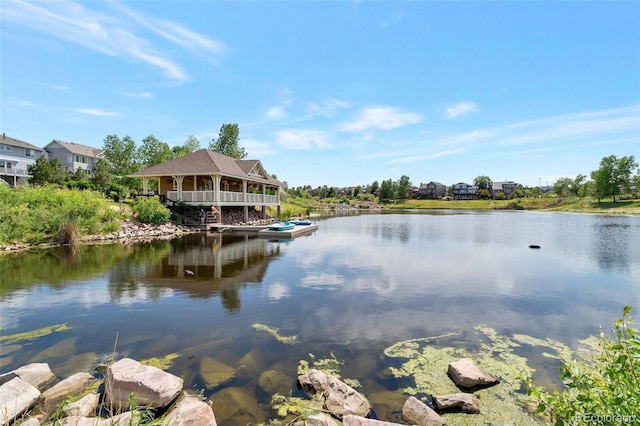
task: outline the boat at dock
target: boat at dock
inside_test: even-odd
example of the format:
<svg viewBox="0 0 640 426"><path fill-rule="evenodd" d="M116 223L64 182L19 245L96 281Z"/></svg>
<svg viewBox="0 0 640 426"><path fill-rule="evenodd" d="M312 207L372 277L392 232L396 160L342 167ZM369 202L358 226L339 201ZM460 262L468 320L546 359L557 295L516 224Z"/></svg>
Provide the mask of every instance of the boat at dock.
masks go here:
<svg viewBox="0 0 640 426"><path fill-rule="evenodd" d="M296 224L287 221L283 223L281 222L276 222L268 226L267 227L268 230L273 231L286 231L294 229L295 225Z"/></svg>

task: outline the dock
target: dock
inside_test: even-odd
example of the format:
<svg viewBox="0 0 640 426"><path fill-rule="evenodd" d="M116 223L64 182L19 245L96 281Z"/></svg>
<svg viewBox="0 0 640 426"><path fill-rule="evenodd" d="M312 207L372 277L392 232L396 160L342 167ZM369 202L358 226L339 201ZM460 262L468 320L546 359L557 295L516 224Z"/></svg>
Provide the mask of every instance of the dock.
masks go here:
<svg viewBox="0 0 640 426"><path fill-rule="evenodd" d="M249 234L272 239L292 239L301 236L310 234L314 232L318 229L318 225L314 223L307 225L294 225L294 228L289 230L269 230L267 226L236 226L217 224L211 224L207 226L207 232L231 232Z"/></svg>

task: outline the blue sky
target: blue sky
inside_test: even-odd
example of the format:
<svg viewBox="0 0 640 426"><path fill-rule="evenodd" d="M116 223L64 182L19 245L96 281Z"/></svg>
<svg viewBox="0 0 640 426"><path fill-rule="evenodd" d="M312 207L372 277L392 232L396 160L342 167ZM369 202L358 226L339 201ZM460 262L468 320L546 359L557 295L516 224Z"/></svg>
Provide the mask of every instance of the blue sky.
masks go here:
<svg viewBox="0 0 640 426"><path fill-rule="evenodd" d="M150 133L171 146L183 144L188 135L195 134L204 149L224 123L239 123L241 147L290 186L309 185L351 186L408 176L415 185L434 180L448 185L486 175L495 180L514 180L528 186L550 183L563 176L588 175L605 155L634 155L640 160L640 2L634 1L409 1L117 1L5 1L0 2L1 70L1 132L42 147L54 139L100 147L108 134L129 135L139 144Z"/></svg>

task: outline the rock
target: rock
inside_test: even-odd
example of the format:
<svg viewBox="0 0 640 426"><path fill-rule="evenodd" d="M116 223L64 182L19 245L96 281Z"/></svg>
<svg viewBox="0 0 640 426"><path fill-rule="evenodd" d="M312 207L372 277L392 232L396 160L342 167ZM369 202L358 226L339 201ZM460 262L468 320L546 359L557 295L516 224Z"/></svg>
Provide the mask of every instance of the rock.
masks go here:
<svg viewBox="0 0 640 426"><path fill-rule="evenodd" d="M212 407L216 417L216 421L221 424L244 425L261 423L266 416L266 413L256 400L252 393L243 388L233 387L229 387L221 390L213 395L210 399L212 403Z"/></svg>
<svg viewBox="0 0 640 426"><path fill-rule="evenodd" d="M56 378L50 369L49 365L46 363L32 363L21 367L13 371L16 375L26 382L39 389L42 389Z"/></svg>
<svg viewBox="0 0 640 426"><path fill-rule="evenodd" d="M298 421L292 424L294 426L337 426L336 421L331 417L321 413L319 413L310 416L303 420Z"/></svg>
<svg viewBox="0 0 640 426"><path fill-rule="evenodd" d="M477 414L480 412L479 407L479 400L474 394L466 393L457 393L453 394L440 396L432 395L435 407L440 411L457 411L469 414Z"/></svg>
<svg viewBox="0 0 640 426"><path fill-rule="evenodd" d="M325 398L325 406L330 413L336 417L341 419L345 414L353 414L364 417L369 415L371 408L370 404L365 397L343 382L318 370L313 369L297 378L301 387L306 391L313 394L318 393L322 393Z"/></svg>
<svg viewBox="0 0 640 426"><path fill-rule="evenodd" d="M406 400L402 410L403 417L407 422L414 425L429 426L446 426L447 424L445 420L441 417L432 409L416 398L412 396Z"/></svg>
<svg viewBox="0 0 640 426"><path fill-rule="evenodd" d="M95 393L90 394L86 395L77 401L68 404L67 410L67 414L71 416L90 416L95 414L97 408L99 403L99 394Z"/></svg>
<svg viewBox="0 0 640 426"><path fill-rule="evenodd" d="M343 417L343 426L401 426L401 424L371 419L369 419L362 417L349 414Z"/></svg>
<svg viewBox="0 0 640 426"><path fill-rule="evenodd" d="M450 363L448 367L448 374L457 385L462 388L489 387L499 383L497 379L477 367L471 359L465 358Z"/></svg>
<svg viewBox="0 0 640 426"><path fill-rule="evenodd" d="M15 377L0 386L0 424L4 425L8 424L24 412L35 403L41 395L37 388L18 377Z"/></svg>
<svg viewBox="0 0 640 426"><path fill-rule="evenodd" d="M94 380L93 376L87 373L81 372L82 373L77 373L63 380L42 393L42 399L47 403L62 398L67 395L76 393L85 388L90 382Z"/></svg>
<svg viewBox="0 0 640 426"><path fill-rule="evenodd" d="M140 422L139 415L135 415L131 412L126 412L119 415L111 417L107 419L93 417L77 416L70 416L55 422L55 426L129 426L132 424L139 424Z"/></svg>
<svg viewBox="0 0 640 426"><path fill-rule="evenodd" d="M210 357L205 357L201 360L200 371L205 383L208 388L214 388L234 378L236 374L236 370L232 367L229 366Z"/></svg>
<svg viewBox="0 0 640 426"><path fill-rule="evenodd" d="M390 391L385 390L367 394L367 398L375 409L376 415L377 418L392 422L402 422L402 407L407 397L402 389L396 389L398 390Z"/></svg>
<svg viewBox="0 0 640 426"><path fill-rule="evenodd" d="M166 423L173 426L188 426L192 425L203 426L217 426L214 414L212 408L207 404L198 398L193 396L185 395L176 405L166 417Z"/></svg>
<svg viewBox="0 0 640 426"><path fill-rule="evenodd" d="M260 388L268 394L272 395L277 393L281 394L285 394L292 388L293 379L278 370L270 369L272 370L267 370L261 373L258 382Z"/></svg>
<svg viewBox="0 0 640 426"><path fill-rule="evenodd" d="M147 406L154 408L165 407L175 400L182 391L183 385L183 379L152 366L145 366L130 358L123 358L110 366L105 377L105 397L107 404L116 409L129 408L129 394L135 394L135 405Z"/></svg>
<svg viewBox="0 0 640 426"><path fill-rule="evenodd" d="M18 426L39 426L40 424L40 422L38 418L34 417L29 417L23 421L18 423Z"/></svg>

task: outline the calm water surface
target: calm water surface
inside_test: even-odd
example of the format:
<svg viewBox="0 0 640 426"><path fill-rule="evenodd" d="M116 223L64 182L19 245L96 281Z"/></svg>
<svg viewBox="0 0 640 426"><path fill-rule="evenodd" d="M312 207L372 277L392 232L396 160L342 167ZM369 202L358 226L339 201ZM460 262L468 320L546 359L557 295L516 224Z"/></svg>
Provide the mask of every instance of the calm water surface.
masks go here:
<svg viewBox="0 0 640 426"><path fill-rule="evenodd" d="M180 353L169 371L185 379L185 386L204 391L205 396L229 395L232 389L255 401L256 421L276 417L269 409L269 397L257 383L261 372L273 368L288 377L277 391L285 394L295 387L296 368L300 359L309 359L308 353L345 360L343 376L359 379L365 392L397 386L375 375L386 367L380 353L394 342L470 329L483 323L507 335L518 333L540 338L550 337L572 345L621 316L623 304L632 304L640 312L640 218L521 212L458 212L448 211L358 215L321 220L318 232L289 242L234 235L194 236L127 247L116 245L82 247L80 251L46 250L0 257L0 293L1 335L9 335L64 322L72 329L1 348L0 371L5 372L29 362L48 362L59 378L89 367L112 354L117 335L116 354L141 359ZM207 356L238 369L236 379L218 386L207 386L200 373L200 361ZM251 327L257 323L278 329L281 336L298 336L299 344L285 346L267 333ZM220 424L234 424L240 420L235 412L217 414ZM555 376L555 366L538 359L537 363L553 371L538 372L543 381ZM529 248L530 243L542 246L538 251Z"/></svg>

